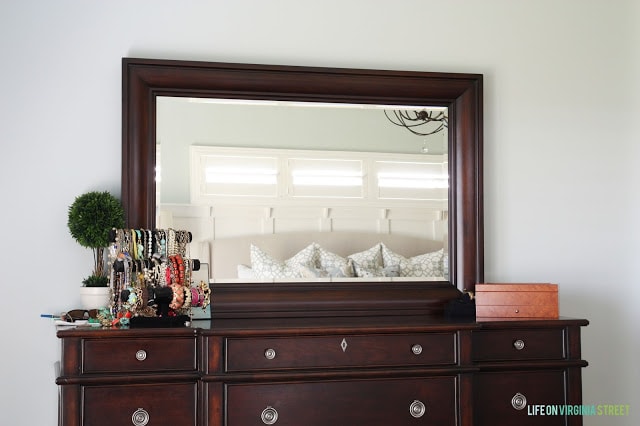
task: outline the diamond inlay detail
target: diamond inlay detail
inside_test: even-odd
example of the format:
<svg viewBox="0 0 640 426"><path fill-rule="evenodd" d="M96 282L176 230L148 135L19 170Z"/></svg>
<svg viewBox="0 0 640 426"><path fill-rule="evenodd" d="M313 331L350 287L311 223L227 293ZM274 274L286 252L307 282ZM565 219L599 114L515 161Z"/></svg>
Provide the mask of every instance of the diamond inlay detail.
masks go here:
<svg viewBox="0 0 640 426"><path fill-rule="evenodd" d="M346 338L343 338L342 343L341 341L340 347L342 348L343 352L345 352L348 345L346 341Z"/></svg>

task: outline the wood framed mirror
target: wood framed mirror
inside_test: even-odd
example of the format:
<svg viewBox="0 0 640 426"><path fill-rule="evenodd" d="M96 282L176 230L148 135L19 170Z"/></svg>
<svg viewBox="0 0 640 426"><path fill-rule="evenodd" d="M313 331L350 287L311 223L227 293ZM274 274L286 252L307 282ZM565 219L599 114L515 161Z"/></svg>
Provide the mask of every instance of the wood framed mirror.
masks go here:
<svg viewBox="0 0 640 426"><path fill-rule="evenodd" d="M273 312L288 299L286 310L313 311L334 312L337 305L352 312L384 311L390 313L424 312L432 313L441 309L444 302L456 296L463 290L473 290L476 282L483 281L482 127L482 75L470 74L283 66L124 58L122 63L123 72L122 202L127 215L127 226L131 228L154 228L156 213L155 169L156 143L156 98L160 96L312 102L396 105L427 105L447 107L449 116L448 141L449 165L449 282L400 284L347 284L330 287L295 283L273 285L247 285L219 286L214 289L214 300L219 302L220 312L224 312L228 303L230 311Z"/></svg>

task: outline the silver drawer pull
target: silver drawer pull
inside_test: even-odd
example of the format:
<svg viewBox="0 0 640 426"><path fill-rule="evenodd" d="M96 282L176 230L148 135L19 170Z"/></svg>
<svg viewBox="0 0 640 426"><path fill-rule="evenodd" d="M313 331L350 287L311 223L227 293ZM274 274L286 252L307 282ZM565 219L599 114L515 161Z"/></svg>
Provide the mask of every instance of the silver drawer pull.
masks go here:
<svg viewBox="0 0 640 426"><path fill-rule="evenodd" d="M519 351L520 350L524 349L525 345L525 343L523 340L519 339L513 343L514 348Z"/></svg>
<svg viewBox="0 0 640 426"><path fill-rule="evenodd" d="M418 400L414 400L411 404L409 408L410 413L412 417L416 418L420 418L421 417L425 414L426 410L425 404Z"/></svg>
<svg viewBox="0 0 640 426"><path fill-rule="evenodd" d="M132 415L132 422L134 426L144 426L148 424L149 420L149 413L145 410L142 408L138 408Z"/></svg>
<svg viewBox="0 0 640 426"><path fill-rule="evenodd" d="M265 350L264 355L266 359L271 360L275 358L276 356L276 352L274 349L270 348L269 348Z"/></svg>
<svg viewBox="0 0 640 426"><path fill-rule="evenodd" d="M136 352L135 356L138 361L144 361L147 357L147 355L146 351L141 349Z"/></svg>
<svg viewBox="0 0 640 426"><path fill-rule="evenodd" d="M415 355L419 355L421 354L423 349L421 345L419 344L414 344L411 348L412 353Z"/></svg>
<svg viewBox="0 0 640 426"><path fill-rule="evenodd" d="M261 419L263 423L267 425L271 425L276 423L278 419L278 414L277 410L270 406L268 406L262 411L261 415Z"/></svg>
<svg viewBox="0 0 640 426"><path fill-rule="evenodd" d="M527 404L527 400L525 396L524 395L520 393L516 393L513 397L511 401L513 408L517 410L521 410L525 408Z"/></svg>

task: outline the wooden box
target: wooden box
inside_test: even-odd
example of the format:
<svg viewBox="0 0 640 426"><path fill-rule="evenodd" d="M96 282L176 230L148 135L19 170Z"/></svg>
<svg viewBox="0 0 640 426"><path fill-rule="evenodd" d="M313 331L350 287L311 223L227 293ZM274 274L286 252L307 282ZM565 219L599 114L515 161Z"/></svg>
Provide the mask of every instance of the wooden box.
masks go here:
<svg viewBox="0 0 640 426"><path fill-rule="evenodd" d="M558 299L558 284L536 283L484 283L475 285L476 317L495 318L558 318L559 314Z"/></svg>

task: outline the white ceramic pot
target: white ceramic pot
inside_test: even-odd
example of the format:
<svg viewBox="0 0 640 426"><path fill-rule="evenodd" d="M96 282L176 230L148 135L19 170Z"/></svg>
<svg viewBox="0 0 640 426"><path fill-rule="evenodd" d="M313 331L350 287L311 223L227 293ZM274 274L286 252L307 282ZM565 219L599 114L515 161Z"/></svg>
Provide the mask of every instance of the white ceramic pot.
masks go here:
<svg viewBox="0 0 640 426"><path fill-rule="evenodd" d="M98 309L106 307L110 305L111 297L111 291L110 287L80 287L80 299L82 306L82 308L87 310L92 309Z"/></svg>

